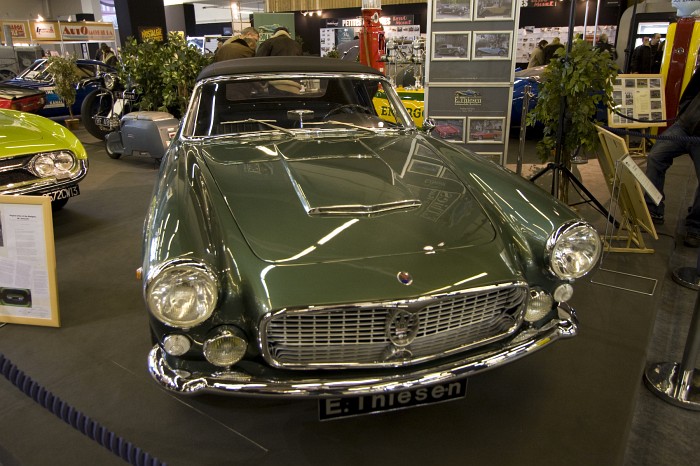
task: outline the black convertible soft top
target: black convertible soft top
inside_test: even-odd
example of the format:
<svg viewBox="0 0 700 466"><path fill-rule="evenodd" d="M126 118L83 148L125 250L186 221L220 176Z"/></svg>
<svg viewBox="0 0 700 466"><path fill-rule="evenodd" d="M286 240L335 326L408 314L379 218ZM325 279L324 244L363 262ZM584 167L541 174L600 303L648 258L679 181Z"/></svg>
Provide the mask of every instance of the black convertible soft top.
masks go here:
<svg viewBox="0 0 700 466"><path fill-rule="evenodd" d="M353 61L344 61L339 59L308 56L271 56L269 57L258 57L234 59L215 63L204 68L199 75L197 80L213 77L237 74L275 73L296 72L322 72L331 73L335 72L372 74L384 76L380 71Z"/></svg>

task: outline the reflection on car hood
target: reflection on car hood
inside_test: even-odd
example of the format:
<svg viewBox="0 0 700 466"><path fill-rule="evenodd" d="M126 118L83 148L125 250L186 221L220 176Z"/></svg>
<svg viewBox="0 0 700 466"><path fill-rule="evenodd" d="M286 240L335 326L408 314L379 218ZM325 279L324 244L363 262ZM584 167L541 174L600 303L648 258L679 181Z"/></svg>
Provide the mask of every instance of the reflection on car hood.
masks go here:
<svg viewBox="0 0 700 466"><path fill-rule="evenodd" d="M54 150L68 147L61 132L69 132L50 120L45 119L29 113L6 110L0 110L0 157L6 157Z"/></svg>
<svg viewBox="0 0 700 466"><path fill-rule="evenodd" d="M426 141L407 136L369 136L357 138L288 140L264 145L242 141L206 144L203 148L207 164L238 225L253 251L264 260L279 262L322 262L470 247L489 242L494 238L494 230L482 209L465 186L445 164L435 149Z"/></svg>

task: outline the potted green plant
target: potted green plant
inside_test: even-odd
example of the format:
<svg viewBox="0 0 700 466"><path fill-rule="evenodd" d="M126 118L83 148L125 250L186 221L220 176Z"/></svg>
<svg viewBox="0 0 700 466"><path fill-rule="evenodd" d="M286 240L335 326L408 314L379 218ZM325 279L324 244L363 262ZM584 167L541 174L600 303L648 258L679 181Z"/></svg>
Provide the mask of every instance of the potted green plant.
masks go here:
<svg viewBox="0 0 700 466"><path fill-rule="evenodd" d="M574 41L567 56L565 47L558 50L555 57L545 69L539 88L536 106L527 116L527 124L532 127L539 121L544 127L542 140L537 143L537 152L543 162L550 160L555 154L561 112L564 111L564 122L562 134L562 151L564 163L580 150L593 151L599 146L595 118L599 105L607 107L612 105L612 89L613 81L617 75L617 68L609 53L591 47L589 43L580 39Z"/></svg>
<svg viewBox="0 0 700 466"><path fill-rule="evenodd" d="M170 32L165 43L148 40L139 42L132 37L128 38L120 54L121 59L119 69L120 79L124 82L129 82L135 85L140 96L139 109L166 111L179 118L184 114L190 95L198 75L204 67L212 62L213 58L212 54L202 54L196 47L190 46L180 34Z"/></svg>
<svg viewBox="0 0 700 466"><path fill-rule="evenodd" d="M66 126L70 129L77 129L80 120L74 117L72 110L72 106L75 102L76 98L76 88L80 80L79 71L76 64L76 58L71 55L67 56L52 56L47 59L47 68L49 73L53 76L55 89L56 94L62 99L69 111L69 118L65 120Z"/></svg>

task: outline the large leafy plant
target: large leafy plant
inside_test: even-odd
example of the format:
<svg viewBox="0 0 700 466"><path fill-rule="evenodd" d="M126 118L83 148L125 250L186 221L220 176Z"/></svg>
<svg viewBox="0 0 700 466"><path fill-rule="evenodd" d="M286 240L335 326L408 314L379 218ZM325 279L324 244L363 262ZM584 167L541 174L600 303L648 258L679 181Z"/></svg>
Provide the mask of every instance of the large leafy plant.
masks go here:
<svg viewBox="0 0 700 466"><path fill-rule="evenodd" d="M159 110L171 112L177 117L181 117L184 113L197 76L204 67L211 63L214 58L210 55L203 55L195 46L189 46L180 34L170 32L165 43L148 40L139 43L133 38L128 38L122 50L119 75L123 81L135 87L140 97L139 110Z"/></svg>
<svg viewBox="0 0 700 466"><path fill-rule="evenodd" d="M545 69L539 88L536 106L527 116L527 124L533 126L538 122L544 125L543 138L537 145L537 151L542 161L547 161L553 154L556 148L560 114L564 110L564 125L562 135L562 153L569 155L579 150L594 151L600 145L594 121L598 106L609 107L612 103L612 83L617 74L617 68L609 53L592 47L584 40L575 40L572 45L570 53L566 56L565 47L558 50L555 57Z"/></svg>
<svg viewBox="0 0 700 466"><path fill-rule="evenodd" d="M62 99L69 111L70 118L73 119L72 106L75 102L76 98L76 88L80 79L79 71L76 64L76 58L71 55L67 56L52 56L47 59L47 70L53 77L55 89L55 93Z"/></svg>

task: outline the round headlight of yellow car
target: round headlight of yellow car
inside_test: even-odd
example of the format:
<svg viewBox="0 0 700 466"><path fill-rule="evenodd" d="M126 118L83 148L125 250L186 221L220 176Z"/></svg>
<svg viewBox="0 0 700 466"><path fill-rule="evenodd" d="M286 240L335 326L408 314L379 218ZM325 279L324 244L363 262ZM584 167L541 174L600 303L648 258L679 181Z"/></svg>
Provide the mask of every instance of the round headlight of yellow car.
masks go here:
<svg viewBox="0 0 700 466"><path fill-rule="evenodd" d="M593 269L599 260L602 250L602 245L597 231L588 223L581 221L572 221L566 223L550 235L545 248L545 262L548 266L551 273L563 280L571 280L582 277Z"/></svg>
<svg viewBox="0 0 700 466"><path fill-rule="evenodd" d="M204 263L186 260L176 260L164 264L160 267L150 276L146 286L145 295L149 309L156 318L167 325L180 328L190 328L202 322L211 316L217 304L219 288L218 280L210 268Z"/></svg>
<svg viewBox="0 0 700 466"><path fill-rule="evenodd" d="M65 178L70 176L72 170L75 166L75 157L70 151L58 151L52 152L40 153L34 156L30 162L29 166L29 170L35 175L43 178L48 177Z"/></svg>

